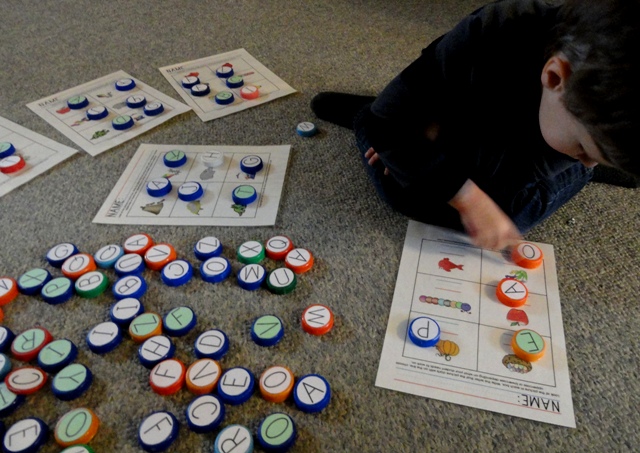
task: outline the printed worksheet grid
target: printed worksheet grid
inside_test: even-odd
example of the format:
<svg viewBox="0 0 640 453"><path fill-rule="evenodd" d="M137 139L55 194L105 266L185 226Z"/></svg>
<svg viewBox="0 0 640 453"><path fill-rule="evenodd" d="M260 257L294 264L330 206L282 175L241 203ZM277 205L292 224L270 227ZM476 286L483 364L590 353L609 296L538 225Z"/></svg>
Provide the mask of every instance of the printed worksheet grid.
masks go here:
<svg viewBox="0 0 640 453"><path fill-rule="evenodd" d="M97 144L131 132L140 124L150 121L171 111L172 107L163 102L164 111L159 116L151 117L144 114L144 106L139 108L131 108L126 105L126 100L130 95L141 94L145 96L147 105L158 100L153 93L148 92L140 82L136 81L136 87L128 91L118 91L115 87L115 83L120 78L114 78L108 82L86 87L83 91L73 94L58 102L47 107L46 111L57 121L69 128L83 140L91 144ZM115 130L111 123L114 118L121 115L128 115L132 117L135 123L132 128L124 130ZM86 115L87 109L104 105L109 111L109 116L99 120L88 120ZM76 110L67 110L67 100L77 95L85 96L89 101L89 106ZM109 131L101 136L100 131ZM60 111L68 111L61 114Z"/></svg>
<svg viewBox="0 0 640 453"><path fill-rule="evenodd" d="M278 89L275 83L269 80L269 74L264 74L257 69L241 56L231 58L217 61L213 63L201 65L195 65L178 74L171 75L177 86L180 86L186 95L190 97L197 106L204 112L223 109L227 107L246 102L240 95L241 88L231 88L227 87L225 80L220 78L216 75L216 69L227 63L233 64L234 74L240 75L249 74L244 79L244 85L260 85L260 98ZM211 89L211 93L206 96L198 97L191 94L190 89L182 88L182 80L185 75L195 71L199 73L199 78L201 83L208 83ZM222 91L229 91L233 92L235 98L233 104L223 105L217 104L214 99L215 94Z"/></svg>
<svg viewBox="0 0 640 453"><path fill-rule="evenodd" d="M184 166L173 169L165 166L162 159L167 152L157 150L149 154L144 172L139 179L145 183L135 190L133 204L129 206L125 217L134 219L155 216L178 218L208 217L225 218L236 218L240 215L231 209L232 201L231 192L239 185L252 185L258 194L258 200L245 208L242 213L242 217L249 218L255 218L257 214L257 208L267 183L270 164L270 153L257 153L263 160L265 166L254 178L250 178L240 170L239 163L242 158L253 153L247 152L225 152L225 167L212 169L215 173L210 182L202 178L203 173L208 170L200 161L200 153L186 152L187 162ZM202 199L189 205L189 203L178 199L177 192L179 186L186 181L198 181L202 186L205 193ZM165 197L157 198L150 197L146 192L146 183L163 176L168 177L173 187L172 192ZM148 211L143 210L144 205L150 207ZM193 212L200 209L197 215ZM159 210L158 214L152 213Z"/></svg>
<svg viewBox="0 0 640 453"><path fill-rule="evenodd" d="M511 337L518 327L505 326L502 320L504 308L500 303L495 301L495 286L482 281L483 263L486 258L485 251L469 246L469 250L480 250L478 270L463 275L444 276L417 270L412 291L413 296L406 326L418 316L428 316L436 320L440 325L443 337L455 342L461 350L455 361L446 362L442 360L436 348L419 348L412 343L405 334L404 357L497 376L519 381L536 383L556 387L555 378L552 341L546 294L546 287L543 295L537 294L534 306L544 306L537 320L542 329L535 327L548 343L544 368L538 362L532 366L538 367L539 373L517 374L510 372L502 365L502 358L512 353L510 343ZM438 241L423 240L420 255L421 260L426 258L425 244L432 245ZM449 301L447 306L436 303L437 298ZM478 276L468 281L469 274ZM458 297L447 295L459 293Z"/></svg>

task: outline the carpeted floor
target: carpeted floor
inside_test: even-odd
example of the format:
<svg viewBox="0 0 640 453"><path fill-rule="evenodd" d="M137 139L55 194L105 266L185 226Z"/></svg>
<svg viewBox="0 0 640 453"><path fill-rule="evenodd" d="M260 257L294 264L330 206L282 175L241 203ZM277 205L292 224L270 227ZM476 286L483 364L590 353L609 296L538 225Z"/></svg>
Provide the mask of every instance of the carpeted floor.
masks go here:
<svg viewBox="0 0 640 453"><path fill-rule="evenodd" d="M25 107L27 103L122 69L168 95L179 99L157 68L167 65L243 48L300 92L268 104L204 124L193 112L186 113L141 136L94 158L82 151L45 174L0 199L0 275L17 277L32 267L46 266L43 255L55 243L71 241L88 253L142 231L174 245L180 256L197 263L191 249L199 238L213 234L222 241L235 270L239 265L233 251L244 241L284 234L316 255L315 268L301 276L297 290L281 297L262 290L248 293L229 279L216 287L196 277L184 287L168 288L154 272L144 271L150 288L142 300L147 310L163 314L180 303L193 307L199 322L192 333L176 340L176 356L188 365L195 360L192 345L198 333L217 326L229 335L232 348L222 361L222 367L245 366L258 376L268 365L288 366L295 374L320 373L330 381L333 393L330 407L318 415L302 414L290 400L282 404L268 403L256 394L242 406L228 406L224 425L241 423L255 432L261 420L271 412L284 411L295 419L299 434L293 452L540 451L634 451L640 443L638 428L640 319L637 315L640 255L638 190L593 183L526 238L555 246L577 429L567 429L379 389L374 383L408 219L380 203L364 174L350 133L317 120L321 133L310 140L295 135L297 122L315 120L308 103L318 91L329 90L375 94L427 44L483 2L476 0L311 2L158 0L153 2L67 0L7 1L0 2L0 115L70 147L75 145ZM273 227L146 227L95 225L91 221L140 144L293 145L277 222ZM78 360L95 374L91 388L80 398L66 403L55 399L48 385L3 420L7 426L29 415L41 418L52 429L63 414L74 407L91 407L102 423L91 445L96 452L139 452L136 435L139 422L153 410L170 410L181 422L180 433L170 452L212 452L215 434L195 434L186 428L184 411L193 397L186 389L168 398L155 394L148 385L148 371L138 363L135 344L128 338L113 352L99 356L88 349L84 337L93 325L106 320L113 297L108 292L93 300L75 298L55 307L36 297L20 296L5 308L4 324L18 333L39 323L57 338L70 338L80 349ZM278 346L266 349L251 342L249 331L252 319L268 312L282 317L287 334ZM298 322L303 309L312 303L328 304L334 311L337 323L330 334L316 338L303 332ZM41 452L61 451L51 438Z"/></svg>

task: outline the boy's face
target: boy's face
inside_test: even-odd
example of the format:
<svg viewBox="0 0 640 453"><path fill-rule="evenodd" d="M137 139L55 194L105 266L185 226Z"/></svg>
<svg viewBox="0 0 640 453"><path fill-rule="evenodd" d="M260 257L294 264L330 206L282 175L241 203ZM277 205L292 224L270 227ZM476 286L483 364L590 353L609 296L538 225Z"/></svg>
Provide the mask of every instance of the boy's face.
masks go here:
<svg viewBox="0 0 640 453"><path fill-rule="evenodd" d="M562 100L567 79L571 73L571 66L561 53L550 58L544 66L541 77L542 87L542 94L539 112L539 123L542 135L547 144L554 149L579 161L586 167L593 167L599 163L607 164L598 147L586 129L565 107Z"/></svg>
<svg viewBox="0 0 640 453"><path fill-rule="evenodd" d="M586 129L564 106L558 97L550 95L544 88L539 113L539 119L540 127L543 137L549 146L559 152L578 160L586 167L593 167L600 163L606 163L598 147Z"/></svg>

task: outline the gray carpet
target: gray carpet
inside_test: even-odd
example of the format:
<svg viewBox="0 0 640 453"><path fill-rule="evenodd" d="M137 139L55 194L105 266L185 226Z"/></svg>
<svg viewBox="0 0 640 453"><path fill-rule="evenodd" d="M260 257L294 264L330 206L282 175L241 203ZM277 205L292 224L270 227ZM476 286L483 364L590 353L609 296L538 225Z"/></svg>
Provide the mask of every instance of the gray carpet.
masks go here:
<svg viewBox="0 0 640 453"><path fill-rule="evenodd" d="M225 424L242 423L255 431L261 419L273 411L285 411L296 420L299 435L294 452L532 451L637 451L639 443L639 318L637 314L640 255L638 190L593 183L526 238L555 245L577 429L567 429L379 389L374 383L408 219L381 204L367 180L349 132L319 121L320 135L308 140L294 134L297 122L314 119L308 103L318 91L333 90L375 94L428 43L482 3L478 0L306 2L275 1L169 1L5 0L0 3L0 115L71 147L75 145L26 108L27 103L122 69L172 97L179 99L157 68L243 47L300 93L205 124L190 111L133 140L94 158L83 152L0 199L0 274L16 277L32 267L44 266L44 253L57 242L72 241L88 253L142 230L175 246L180 255L195 263L191 248L202 236L215 235L226 245L225 254L237 269L234 250L243 241L285 234L316 255L315 269L301 276L298 288L291 295L275 296L266 291L246 292L229 279L215 288L196 277L187 285L172 290L161 283L157 273L144 272L150 288L142 300L147 308L162 314L177 304L189 304L198 315L198 326L189 336L177 340L177 357L190 364L194 359L192 344L198 332L218 326L229 334L232 347L222 367L245 366L258 375L269 365L285 364L297 375L316 372L324 375L334 388L330 406L318 415L302 414L291 401L276 406L255 395L242 406L228 407ZM236 228L104 226L90 222L140 144L293 145L277 224L273 227ZM83 338L91 327L107 318L112 297L106 294L88 301L77 297L62 305L50 306L37 297L21 296L5 308L5 324L17 333L40 322L57 338L68 337L80 347L79 361L92 369L96 379L88 392L76 401L60 402L45 387L4 420L7 425L31 415L42 418L52 429L60 416L74 407L92 407L103 423L91 444L96 452L139 452L135 433L142 418L153 410L170 409L181 421L180 435L171 452L213 452L213 434L199 435L186 429L184 411L192 396L185 390L171 397L156 396L147 385L148 371L138 363L135 344L127 338L115 351L103 356L90 352ZM264 350L248 337L251 319L266 312L282 316L287 335L278 346ZM305 334L298 325L302 309L314 302L330 305L338 318L331 334L320 338ZM51 439L41 451L54 452L62 450Z"/></svg>

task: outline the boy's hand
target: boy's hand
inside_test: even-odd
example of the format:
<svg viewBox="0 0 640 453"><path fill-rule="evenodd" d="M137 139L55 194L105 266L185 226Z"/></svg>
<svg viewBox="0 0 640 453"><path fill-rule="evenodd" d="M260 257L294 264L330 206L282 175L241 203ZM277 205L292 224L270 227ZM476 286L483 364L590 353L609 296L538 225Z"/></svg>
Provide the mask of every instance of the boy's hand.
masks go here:
<svg viewBox="0 0 640 453"><path fill-rule="evenodd" d="M371 147L365 152L364 156L367 160L368 158L368 163L371 167L372 166L379 160L379 155L375 152L374 148ZM384 175L388 175L389 171L387 167L385 167L384 171Z"/></svg>
<svg viewBox="0 0 640 453"><path fill-rule="evenodd" d="M467 181L449 203L459 212L462 224L471 238L474 244L482 248L499 250L513 245L523 239L516 226L494 201L471 180Z"/></svg>

